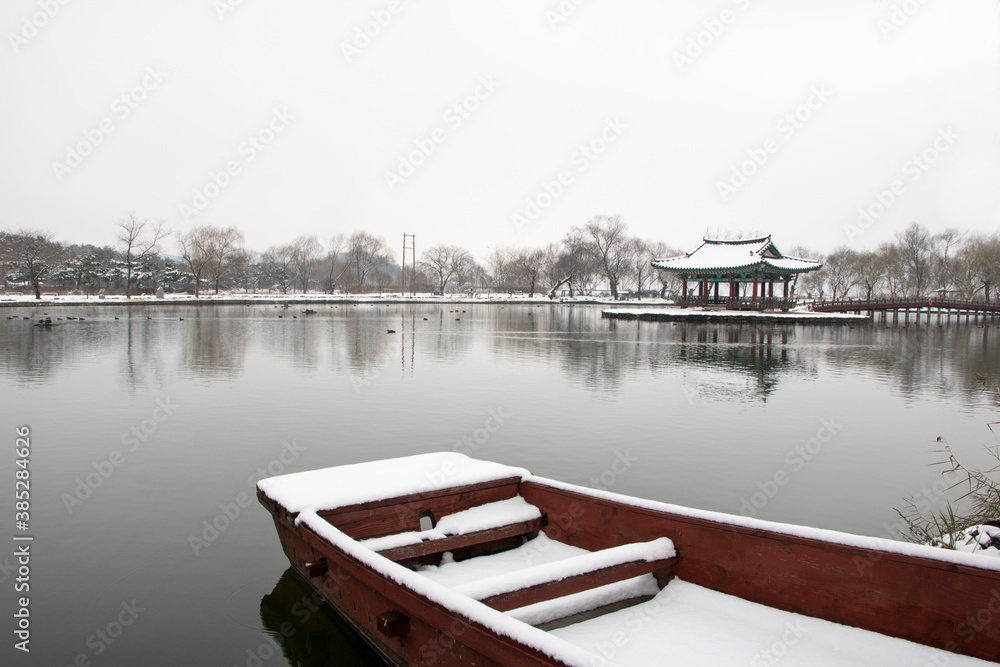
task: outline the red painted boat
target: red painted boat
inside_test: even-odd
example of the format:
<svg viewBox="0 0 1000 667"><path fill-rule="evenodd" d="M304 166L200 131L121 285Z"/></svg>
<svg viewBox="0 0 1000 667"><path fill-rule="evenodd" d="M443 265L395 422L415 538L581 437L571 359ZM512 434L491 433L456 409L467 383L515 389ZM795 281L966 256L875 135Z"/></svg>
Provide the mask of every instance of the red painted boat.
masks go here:
<svg viewBox="0 0 1000 667"><path fill-rule="evenodd" d="M523 470L445 452L318 470L261 480L257 498L272 513L281 544L293 567L390 662L401 665L465 665L748 664L873 664L958 665L1000 660L1000 559L690 509L565 484L534 476Z"/></svg>

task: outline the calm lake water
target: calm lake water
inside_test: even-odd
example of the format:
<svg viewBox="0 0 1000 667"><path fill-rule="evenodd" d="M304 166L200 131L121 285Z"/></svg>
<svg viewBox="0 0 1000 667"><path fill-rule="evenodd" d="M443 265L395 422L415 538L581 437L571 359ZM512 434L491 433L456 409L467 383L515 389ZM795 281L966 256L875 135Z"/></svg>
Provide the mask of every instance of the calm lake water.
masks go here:
<svg viewBox="0 0 1000 667"><path fill-rule="evenodd" d="M0 324L0 396L9 446L3 470L14 471L15 425L31 428L31 654L16 652L8 629L2 664L92 665L319 665L316 656L340 654L340 664L378 664L365 646L328 611L311 607L310 589L289 572L269 515L253 498L257 477L431 451L459 449L564 481L689 506L883 537L907 496L933 492L940 437L972 464L989 464L983 448L996 443L987 425L999 417L993 398L977 385L975 374L1000 377L1000 331L995 326L922 324L833 326L681 324L604 320L598 307L555 305L372 305L310 306L320 312L306 317L301 306L178 306L5 309ZM13 473L0 478L5 510L0 526L14 543ZM11 628L13 577L1 572L6 623ZM45 312L61 325L46 331L22 319ZM13 563L13 546L0 551L0 565ZM616 460L629 462L621 476L610 471ZM503 423L493 434L483 428L491 418ZM278 641L283 622L295 631Z"/></svg>

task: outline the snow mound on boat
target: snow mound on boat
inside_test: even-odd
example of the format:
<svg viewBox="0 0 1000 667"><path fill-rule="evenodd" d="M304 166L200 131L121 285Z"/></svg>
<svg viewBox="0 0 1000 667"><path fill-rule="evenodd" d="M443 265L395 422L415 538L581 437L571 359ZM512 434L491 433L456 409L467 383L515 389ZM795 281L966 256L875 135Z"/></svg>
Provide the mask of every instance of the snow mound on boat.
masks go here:
<svg viewBox="0 0 1000 667"><path fill-rule="evenodd" d="M260 480L257 486L264 494L293 513L326 510L420 493L426 493L455 487L529 475L528 470L470 458L460 453L442 452L341 466L284 475Z"/></svg>

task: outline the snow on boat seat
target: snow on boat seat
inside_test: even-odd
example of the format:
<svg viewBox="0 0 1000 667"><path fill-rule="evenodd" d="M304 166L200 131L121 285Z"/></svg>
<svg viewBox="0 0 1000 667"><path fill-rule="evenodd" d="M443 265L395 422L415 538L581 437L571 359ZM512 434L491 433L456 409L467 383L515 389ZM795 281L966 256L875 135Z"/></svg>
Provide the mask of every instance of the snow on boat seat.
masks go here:
<svg viewBox="0 0 1000 667"><path fill-rule="evenodd" d="M477 506L442 517L434 527L426 530L400 532L361 541L363 545L394 561L402 561L500 541L537 532L543 527L543 516L538 508L529 504L519 496Z"/></svg>
<svg viewBox="0 0 1000 667"><path fill-rule="evenodd" d="M506 611L653 573L658 574L657 578L666 581L670 576L670 570L677 560L673 543L668 538L662 537L649 542L628 544L579 555L555 562L541 564L458 586L454 590L478 600L499 611Z"/></svg>

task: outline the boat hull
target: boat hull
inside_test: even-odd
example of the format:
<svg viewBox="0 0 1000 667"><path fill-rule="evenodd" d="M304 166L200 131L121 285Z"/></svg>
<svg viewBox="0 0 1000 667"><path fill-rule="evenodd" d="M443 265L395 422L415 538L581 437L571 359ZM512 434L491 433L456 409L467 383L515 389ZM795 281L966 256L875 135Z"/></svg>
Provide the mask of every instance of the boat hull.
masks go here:
<svg viewBox="0 0 1000 667"><path fill-rule="evenodd" d="M281 544L292 566L391 663L399 665L558 665L567 664L477 621L475 609L460 613L443 600L418 593L420 586L392 580L380 564L384 559L367 550L355 551L356 539L417 529L420 517L430 507L437 516L518 495L545 514L543 532L551 539L592 552L669 537L680 554L670 573L683 581L787 612L797 613L991 661L1000 661L1000 572L974 557L952 556L940 550L813 529L805 529L682 508L574 487L534 477L504 478L497 481L375 501L321 512L324 523L313 529L260 490L257 497L272 514ZM324 538L326 522L342 531Z"/></svg>
<svg viewBox="0 0 1000 667"><path fill-rule="evenodd" d="M292 565L331 605L349 623L392 665L421 665L449 667L455 665L480 665L484 667L518 665L539 666L563 664L465 619L390 581L364 564L334 548L305 526L297 525L275 514L274 521L283 550ZM409 630L405 636L392 638L384 636L378 629L378 617L393 611L402 612L409 620ZM306 563L314 563L326 558L326 571L318 576L311 576Z"/></svg>

